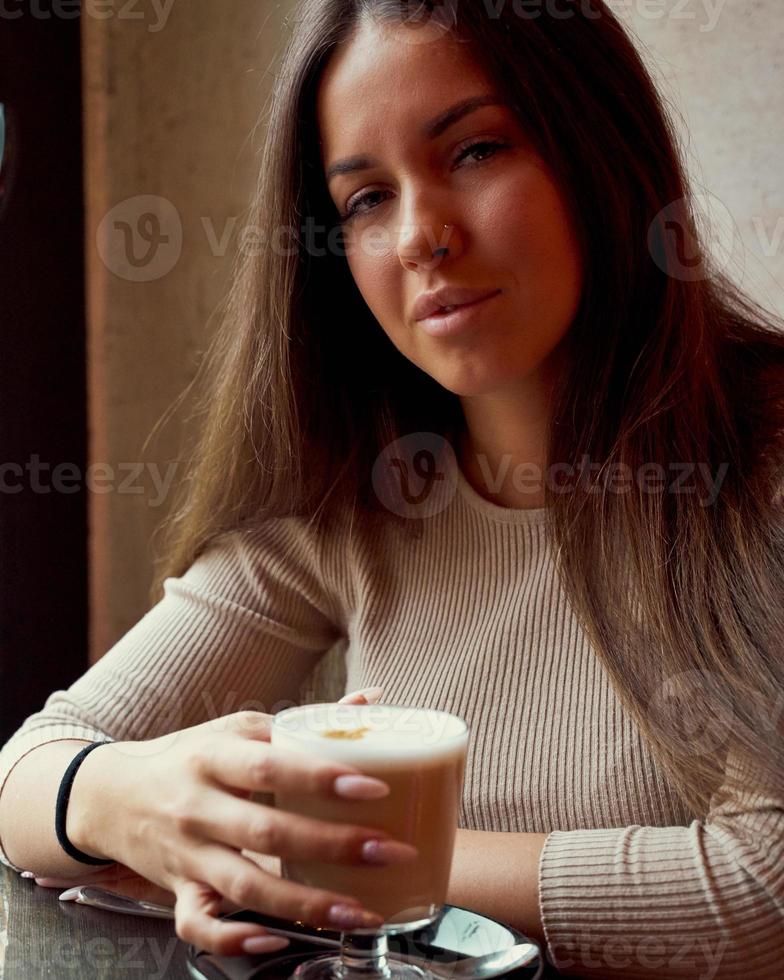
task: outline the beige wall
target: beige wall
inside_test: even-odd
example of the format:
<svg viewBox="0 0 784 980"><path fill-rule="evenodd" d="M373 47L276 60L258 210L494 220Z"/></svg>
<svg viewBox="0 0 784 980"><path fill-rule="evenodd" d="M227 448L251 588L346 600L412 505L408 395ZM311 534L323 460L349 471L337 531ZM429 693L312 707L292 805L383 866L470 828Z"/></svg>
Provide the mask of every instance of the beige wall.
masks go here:
<svg viewBox="0 0 784 980"><path fill-rule="evenodd" d="M261 134L249 138L268 90L271 62L280 48L288 2L192 0L171 5L165 22L152 3L134 5L144 19L84 17L88 292L89 310L91 461L110 464L101 483L115 487L110 493L91 492L92 659L99 657L145 613L152 571L150 539L172 500L160 484L178 475L168 467L177 454L186 404L146 447L155 424L187 384L210 337L211 317L225 291L230 260L241 228ZM780 0L627 0L610 4L633 29L666 94L686 123L690 164L716 227L715 248L744 283L766 304L784 312L784 203L780 173L784 136L780 123L784 110ZM131 240L136 258L129 262L125 241ZM324 670L333 678L337 656Z"/></svg>
<svg viewBox="0 0 784 980"><path fill-rule="evenodd" d="M172 5L165 21L151 3L133 5L143 19L83 17L84 54L89 348L90 460L111 466L94 483L114 490L90 493L91 542L91 659L99 657L146 612L152 572L150 537L170 506L172 494L159 488L179 475L174 466L186 406L145 446L157 422L194 376L199 354L207 345L217 305L225 294L230 263L250 191L260 139L250 137L268 92L270 63L279 45L287 3L189 1Z"/></svg>
<svg viewBox="0 0 784 980"><path fill-rule="evenodd" d="M784 24L781 0L611 0L610 6L634 33L637 45L678 119L690 172L712 234L713 255L762 304L784 316L784 182L781 177L784 154Z"/></svg>

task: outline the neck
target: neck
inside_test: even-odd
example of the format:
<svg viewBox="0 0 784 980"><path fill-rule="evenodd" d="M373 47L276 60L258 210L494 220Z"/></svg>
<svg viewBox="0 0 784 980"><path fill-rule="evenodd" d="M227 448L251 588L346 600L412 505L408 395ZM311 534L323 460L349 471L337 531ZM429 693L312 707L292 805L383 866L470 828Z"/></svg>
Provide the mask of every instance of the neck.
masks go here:
<svg viewBox="0 0 784 980"><path fill-rule="evenodd" d="M464 476L478 494L497 505L517 509L529 509L545 507L545 485L547 473L547 435L552 387L538 374L513 390L473 396L460 396L465 423L459 432L456 452Z"/></svg>

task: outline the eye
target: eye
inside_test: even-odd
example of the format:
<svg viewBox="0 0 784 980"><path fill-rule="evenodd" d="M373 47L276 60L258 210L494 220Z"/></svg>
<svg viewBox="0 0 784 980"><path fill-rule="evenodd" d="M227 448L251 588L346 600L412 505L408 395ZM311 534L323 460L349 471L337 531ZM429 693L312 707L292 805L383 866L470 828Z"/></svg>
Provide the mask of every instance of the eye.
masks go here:
<svg viewBox="0 0 784 980"><path fill-rule="evenodd" d="M494 157L498 151L509 148L509 144L503 141L486 139L477 141L461 149L458 153L455 163L459 163L466 158L481 151L492 150L490 158ZM340 223L345 224L356 216L369 213L373 208L364 206L376 195L383 195L384 191L370 191L362 194L350 201L345 213L340 215ZM477 163L481 163L485 160L478 160Z"/></svg>
<svg viewBox="0 0 784 980"><path fill-rule="evenodd" d="M481 150L489 149L493 151L492 155L493 157L498 150L508 148L508 144L501 141L485 140L480 140L469 145L461 150L457 158L458 162L462 161L466 157Z"/></svg>

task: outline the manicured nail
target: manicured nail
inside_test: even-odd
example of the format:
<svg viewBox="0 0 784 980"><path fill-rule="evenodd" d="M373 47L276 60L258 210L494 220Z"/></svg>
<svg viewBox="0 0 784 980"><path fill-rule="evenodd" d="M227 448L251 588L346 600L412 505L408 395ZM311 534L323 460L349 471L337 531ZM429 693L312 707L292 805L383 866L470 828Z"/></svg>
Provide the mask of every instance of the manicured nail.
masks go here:
<svg viewBox="0 0 784 980"><path fill-rule="evenodd" d="M384 921L382 917L376 914L368 912L362 909L345 905L337 904L330 907L327 915L330 922L342 928L348 929L362 927L372 928L381 925Z"/></svg>
<svg viewBox="0 0 784 980"><path fill-rule="evenodd" d="M371 687L348 693L341 698L339 703L346 703L360 695L366 702L376 701L384 694L384 689L380 687Z"/></svg>
<svg viewBox="0 0 784 980"><path fill-rule="evenodd" d="M58 897L60 901L64 901L75 900L77 897L81 886L76 886L66 890L61 893Z"/></svg>
<svg viewBox="0 0 784 980"><path fill-rule="evenodd" d="M369 700L373 700L381 697L384 693L384 688L377 686L363 689L354 693L359 693Z"/></svg>
<svg viewBox="0 0 784 980"><path fill-rule="evenodd" d="M256 954L274 952L285 948L290 944L290 940L285 937L270 935L257 935L245 939L242 943L242 948L244 952L251 954Z"/></svg>
<svg viewBox="0 0 784 980"><path fill-rule="evenodd" d="M374 778L357 775L347 774L336 778L333 785L335 793L343 798L359 800L371 800L378 799L388 796L390 792L389 786L382 781Z"/></svg>
<svg viewBox="0 0 784 980"><path fill-rule="evenodd" d="M393 840L384 840L372 839L364 843L362 847L362 856L365 861L376 864L390 864L408 862L417 858L419 853L416 847L406 843Z"/></svg>
<svg viewBox="0 0 784 980"><path fill-rule="evenodd" d="M29 879L35 877L35 873L31 871L23 871L20 873L20 877Z"/></svg>

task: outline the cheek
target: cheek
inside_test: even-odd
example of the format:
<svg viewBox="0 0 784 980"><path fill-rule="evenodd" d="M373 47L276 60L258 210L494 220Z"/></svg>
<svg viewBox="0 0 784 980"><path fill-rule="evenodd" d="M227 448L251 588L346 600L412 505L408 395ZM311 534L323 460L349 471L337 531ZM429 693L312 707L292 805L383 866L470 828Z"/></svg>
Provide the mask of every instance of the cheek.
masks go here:
<svg viewBox="0 0 784 980"><path fill-rule="evenodd" d="M403 289L403 269L395 253L384 254L377 248L368 252L364 251L361 246L353 246L347 258L351 274L366 304L378 321L383 324L394 324L405 318L406 312L402 305Z"/></svg>
<svg viewBox="0 0 784 980"><path fill-rule="evenodd" d="M581 262L577 240L568 215L560 198L553 189L549 194L543 196L537 214L537 233L536 249L532 252L539 261L543 277L553 284L560 283L560 288L565 292L573 293L581 281Z"/></svg>
<svg viewBox="0 0 784 980"><path fill-rule="evenodd" d="M555 184L542 168L532 165L522 172L511 175L508 181L495 186L481 213L481 235L499 268L519 270L519 274L526 278L528 287L543 288L558 284L560 289L574 288L580 275L579 250L567 210Z"/></svg>

